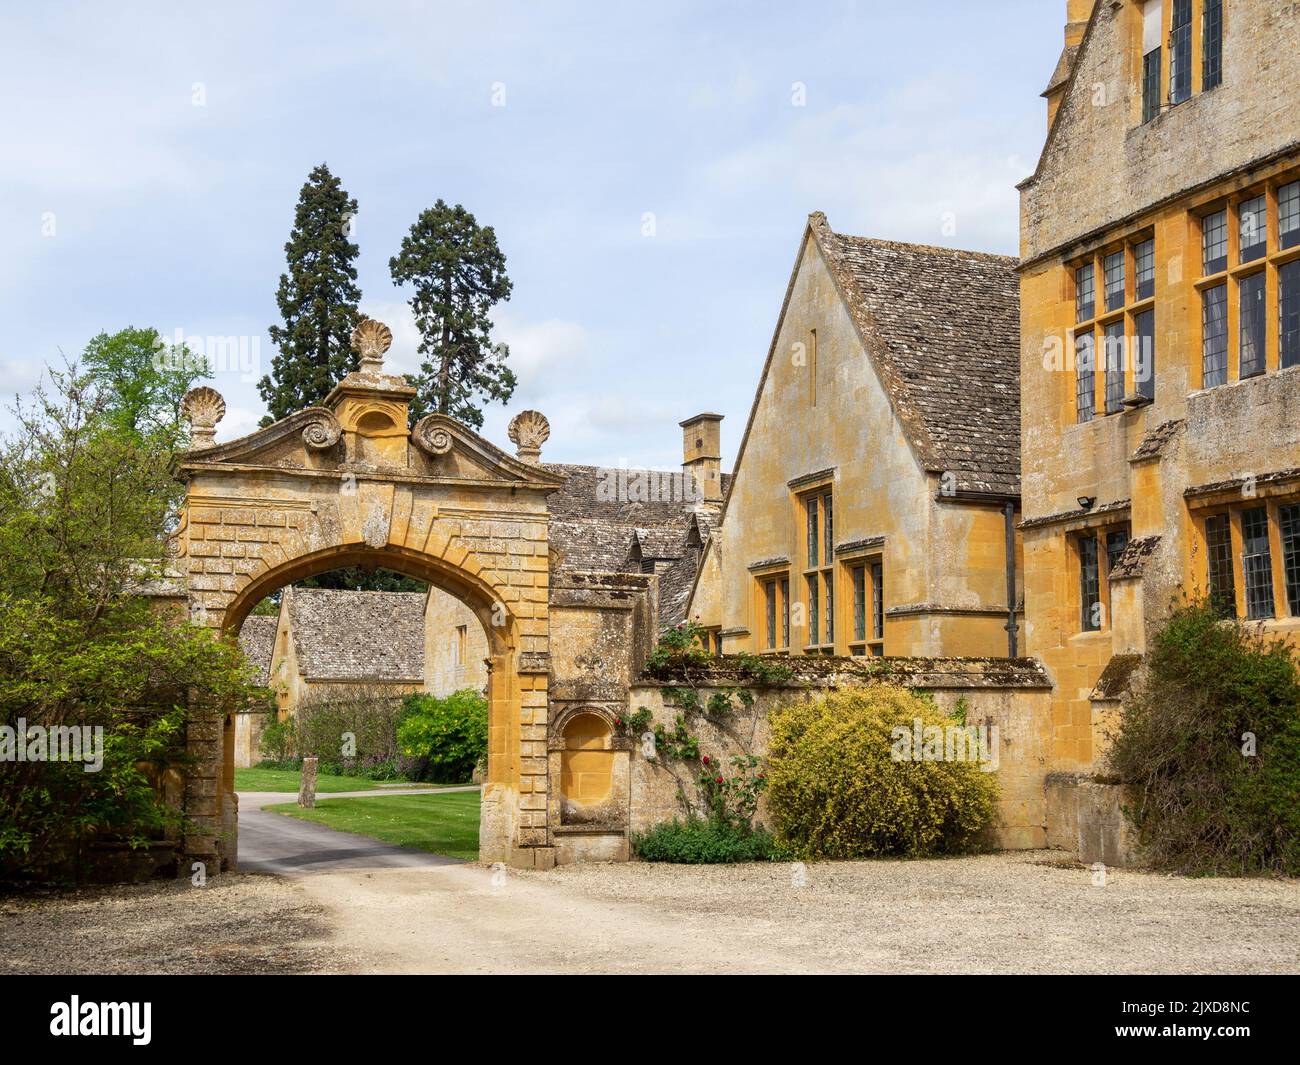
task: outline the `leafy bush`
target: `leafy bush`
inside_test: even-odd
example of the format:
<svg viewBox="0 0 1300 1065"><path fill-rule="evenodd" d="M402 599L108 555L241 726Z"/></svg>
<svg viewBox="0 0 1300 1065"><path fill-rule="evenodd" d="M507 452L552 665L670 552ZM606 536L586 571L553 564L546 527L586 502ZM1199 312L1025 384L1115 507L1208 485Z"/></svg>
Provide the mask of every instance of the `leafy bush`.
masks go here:
<svg viewBox="0 0 1300 1065"><path fill-rule="evenodd" d="M406 698L397 732L398 748L401 754L413 762L407 772L413 779L447 783L464 783L470 781L475 765L487 755L488 719L488 702L482 694L472 689L464 689L442 699L424 693L412 694Z"/></svg>
<svg viewBox="0 0 1300 1065"><path fill-rule="evenodd" d="M1110 768L1131 790L1126 812L1136 827L1143 856L1156 867L1185 873L1238 875L1270 871L1300 876L1300 686L1294 654L1283 641L1266 639L1237 622L1223 621L1211 605L1195 604L1176 611L1152 642L1145 678L1123 707L1109 757Z"/></svg>
<svg viewBox="0 0 1300 1065"><path fill-rule="evenodd" d="M158 371L151 331L127 330L116 336L95 338L85 354L92 372L49 370L50 385L15 410L16 427L0 441L0 726L0 747L17 746L21 726L33 741L40 730L102 728L103 763L95 768L74 760L5 761L0 769L0 877L30 879L79 875L90 843L120 840L139 846L181 820L162 800L164 773L182 767L185 719L199 712L221 714L262 698L237 647L181 616L163 615L137 596L140 582L164 576L164 532L173 525L181 487L171 472L175 448L183 437L175 407L194 374ZM189 706L190 691L203 693L203 707Z"/></svg>
<svg viewBox="0 0 1300 1065"><path fill-rule="evenodd" d="M370 777L376 768L394 762L398 756L397 743L398 722L404 711L402 699L383 687L364 685L350 690L326 689L301 701L296 710L296 754L318 756L321 771Z"/></svg>
<svg viewBox="0 0 1300 1065"><path fill-rule="evenodd" d="M645 833L633 837L633 849L645 861L690 864L711 864L779 860L786 855L769 833L760 827L752 830L715 819L692 818L660 823Z"/></svg>
<svg viewBox="0 0 1300 1065"><path fill-rule="evenodd" d="M915 718L925 727L958 725L930 700L899 686L882 684L827 693L824 697L772 710L768 768L770 821L778 839L801 857L846 859L894 855L912 857L966 852L981 847L996 814L997 783L974 761L894 760L894 729L913 730Z"/></svg>
<svg viewBox="0 0 1300 1065"><path fill-rule="evenodd" d="M273 762L277 768L298 764L299 760L296 756L297 742L295 720L291 715L282 719L274 718L263 729L259 743L259 750L264 760L263 765Z"/></svg>

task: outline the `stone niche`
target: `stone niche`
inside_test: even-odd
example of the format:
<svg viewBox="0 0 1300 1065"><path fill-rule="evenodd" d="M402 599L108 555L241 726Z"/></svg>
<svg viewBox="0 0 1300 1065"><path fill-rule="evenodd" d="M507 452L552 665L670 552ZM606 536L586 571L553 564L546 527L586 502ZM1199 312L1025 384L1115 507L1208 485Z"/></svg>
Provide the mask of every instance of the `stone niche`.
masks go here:
<svg viewBox="0 0 1300 1065"><path fill-rule="evenodd" d="M625 861L629 856L630 753L627 741L616 733L612 713L606 708L578 707L563 715L554 729L549 746L550 772L552 783L550 819L554 831L557 864L584 861Z"/></svg>

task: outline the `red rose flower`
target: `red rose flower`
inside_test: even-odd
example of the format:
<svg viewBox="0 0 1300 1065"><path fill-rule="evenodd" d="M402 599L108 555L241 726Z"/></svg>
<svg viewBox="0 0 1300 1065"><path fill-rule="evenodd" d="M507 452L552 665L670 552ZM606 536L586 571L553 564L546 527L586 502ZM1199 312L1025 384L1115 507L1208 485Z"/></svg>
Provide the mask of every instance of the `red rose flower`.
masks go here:
<svg viewBox="0 0 1300 1065"><path fill-rule="evenodd" d="M716 778L715 783L720 784L724 783L723 782L723 777L720 776Z"/></svg>
<svg viewBox="0 0 1300 1065"><path fill-rule="evenodd" d="M706 765L710 764L710 759L706 754L702 759L703 764Z"/></svg>

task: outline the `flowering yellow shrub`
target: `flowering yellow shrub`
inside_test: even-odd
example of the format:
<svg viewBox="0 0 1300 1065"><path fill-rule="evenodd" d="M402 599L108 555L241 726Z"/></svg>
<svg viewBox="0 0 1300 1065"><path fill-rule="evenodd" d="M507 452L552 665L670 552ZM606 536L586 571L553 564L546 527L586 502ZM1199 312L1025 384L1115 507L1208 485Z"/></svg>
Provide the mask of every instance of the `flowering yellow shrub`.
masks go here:
<svg viewBox="0 0 1300 1065"><path fill-rule="evenodd" d="M903 687L882 684L830 692L823 697L772 710L769 762L769 813L777 838L803 857L850 858L951 854L981 849L996 815L997 785L995 776L974 757L953 757L952 744L937 742L914 750L910 737L951 735L965 725L929 700Z"/></svg>

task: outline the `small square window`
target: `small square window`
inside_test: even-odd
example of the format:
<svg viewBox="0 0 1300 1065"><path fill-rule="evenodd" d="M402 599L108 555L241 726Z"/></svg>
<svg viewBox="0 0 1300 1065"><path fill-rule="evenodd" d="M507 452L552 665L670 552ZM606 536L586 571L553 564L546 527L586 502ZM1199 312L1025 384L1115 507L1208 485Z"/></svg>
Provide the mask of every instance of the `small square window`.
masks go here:
<svg viewBox="0 0 1300 1065"><path fill-rule="evenodd" d="M1203 373L1202 388L1208 388L1223 384L1227 379L1227 285L1219 284L1202 293L1203 313Z"/></svg>
<svg viewBox="0 0 1300 1065"><path fill-rule="evenodd" d="M1300 244L1300 180L1281 187L1278 191L1280 245L1284 249Z"/></svg>
<svg viewBox="0 0 1300 1065"><path fill-rule="evenodd" d="M1245 263L1262 257L1266 254L1267 236L1267 212L1265 196L1261 195L1241 203L1238 209L1240 240L1240 262Z"/></svg>
<svg viewBox="0 0 1300 1065"><path fill-rule="evenodd" d="M1275 615L1272 579L1271 553L1266 508L1260 507L1243 511L1241 515L1242 547L1242 564L1248 620L1271 618Z"/></svg>
<svg viewBox="0 0 1300 1065"><path fill-rule="evenodd" d="M1228 240L1226 210L1220 210L1204 217L1202 221L1203 273L1208 276L1218 273L1226 269Z"/></svg>
<svg viewBox="0 0 1300 1065"><path fill-rule="evenodd" d="M1240 308L1240 356L1239 377L1243 379L1265 373L1265 315L1266 281L1264 272L1260 272L1242 279L1239 284Z"/></svg>
<svg viewBox="0 0 1300 1065"><path fill-rule="evenodd" d="M1095 341L1093 332L1089 330L1078 335L1075 340L1076 376L1076 406L1077 420L1082 423L1091 421L1095 414Z"/></svg>
<svg viewBox="0 0 1300 1065"><path fill-rule="evenodd" d="M1076 269L1075 277L1076 283L1076 320L1081 322L1089 320L1095 316L1095 280L1094 267L1091 263Z"/></svg>

